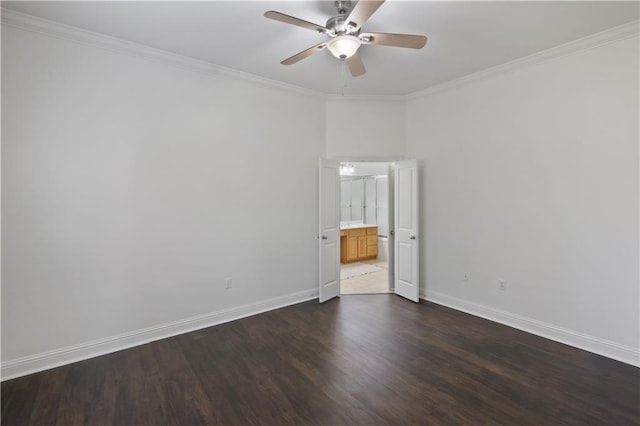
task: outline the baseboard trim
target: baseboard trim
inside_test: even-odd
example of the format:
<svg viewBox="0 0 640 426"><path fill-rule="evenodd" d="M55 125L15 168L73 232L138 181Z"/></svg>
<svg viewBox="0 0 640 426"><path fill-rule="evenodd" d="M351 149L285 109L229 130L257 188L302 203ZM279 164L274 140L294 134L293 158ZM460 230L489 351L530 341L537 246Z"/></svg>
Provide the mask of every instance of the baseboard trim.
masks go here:
<svg viewBox="0 0 640 426"><path fill-rule="evenodd" d="M448 307L486 319L552 340L639 367L640 367L640 353L638 349L560 327L533 319L458 298L434 291L428 291L420 297L427 301Z"/></svg>
<svg viewBox="0 0 640 426"><path fill-rule="evenodd" d="M7 380L80 361L174 336L232 321L276 309L318 298L317 288L294 293L240 306L209 313L105 338L91 341L38 354L7 361L1 363L1 381Z"/></svg>

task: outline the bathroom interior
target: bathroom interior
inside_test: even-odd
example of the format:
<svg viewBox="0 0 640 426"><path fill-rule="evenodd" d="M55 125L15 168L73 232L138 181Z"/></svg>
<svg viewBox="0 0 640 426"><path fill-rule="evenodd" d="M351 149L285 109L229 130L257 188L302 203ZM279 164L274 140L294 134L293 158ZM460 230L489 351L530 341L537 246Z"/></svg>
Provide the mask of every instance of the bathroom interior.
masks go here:
<svg viewBox="0 0 640 426"><path fill-rule="evenodd" d="M389 275L389 162L343 162L340 166L341 194L340 209L341 216L340 227L340 252L341 294L364 294L387 293L391 291Z"/></svg>

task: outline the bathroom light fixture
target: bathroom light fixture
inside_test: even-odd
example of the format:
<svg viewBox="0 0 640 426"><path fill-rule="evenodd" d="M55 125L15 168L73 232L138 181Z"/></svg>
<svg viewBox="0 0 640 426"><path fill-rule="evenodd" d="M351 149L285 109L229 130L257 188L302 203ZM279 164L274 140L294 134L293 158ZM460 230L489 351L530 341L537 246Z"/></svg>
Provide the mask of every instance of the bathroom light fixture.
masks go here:
<svg viewBox="0 0 640 426"><path fill-rule="evenodd" d="M361 40L357 37L352 35L340 35L328 41L327 47L332 54L337 58L341 59L345 59L349 58L355 54L361 44Z"/></svg>
<svg viewBox="0 0 640 426"><path fill-rule="evenodd" d="M354 175L355 171L353 163L341 163L340 165L339 174L341 175L345 175L349 176Z"/></svg>

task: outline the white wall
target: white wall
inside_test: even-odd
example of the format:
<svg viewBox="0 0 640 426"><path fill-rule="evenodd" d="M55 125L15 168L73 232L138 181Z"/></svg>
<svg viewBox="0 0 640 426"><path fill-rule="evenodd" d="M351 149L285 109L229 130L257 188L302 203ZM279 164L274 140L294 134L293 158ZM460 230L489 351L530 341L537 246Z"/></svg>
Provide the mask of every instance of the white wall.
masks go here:
<svg viewBox="0 0 640 426"><path fill-rule="evenodd" d="M421 273L429 297L514 320L575 337L633 356L637 357L639 341L638 160L638 92L638 37L549 61L409 101L407 107L407 157L417 157L425 168L421 178L423 201L422 241L426 241ZM499 291L498 280L507 280L507 291ZM469 272L469 282L463 282L463 273Z"/></svg>
<svg viewBox="0 0 640 426"><path fill-rule="evenodd" d="M254 302L317 288L317 161L325 152L325 100L220 75L214 75L5 26L2 30L2 357L3 363L20 358ZM233 288L225 291L225 277L233 277Z"/></svg>
<svg viewBox="0 0 640 426"><path fill-rule="evenodd" d="M326 102L326 158L347 158L359 160L372 160L381 159L385 160L402 158L404 151L404 142L406 138L405 109L405 102L385 100L337 99L333 98Z"/></svg>

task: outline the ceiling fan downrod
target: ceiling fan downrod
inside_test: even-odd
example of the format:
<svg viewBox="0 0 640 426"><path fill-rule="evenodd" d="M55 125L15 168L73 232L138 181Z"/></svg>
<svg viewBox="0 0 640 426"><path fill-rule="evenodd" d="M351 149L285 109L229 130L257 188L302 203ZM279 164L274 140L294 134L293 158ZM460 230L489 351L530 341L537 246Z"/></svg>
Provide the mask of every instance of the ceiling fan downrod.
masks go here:
<svg viewBox="0 0 640 426"><path fill-rule="evenodd" d="M352 1L350 0L336 0L334 3L335 8L336 8L339 15L347 15L347 14L352 8Z"/></svg>

